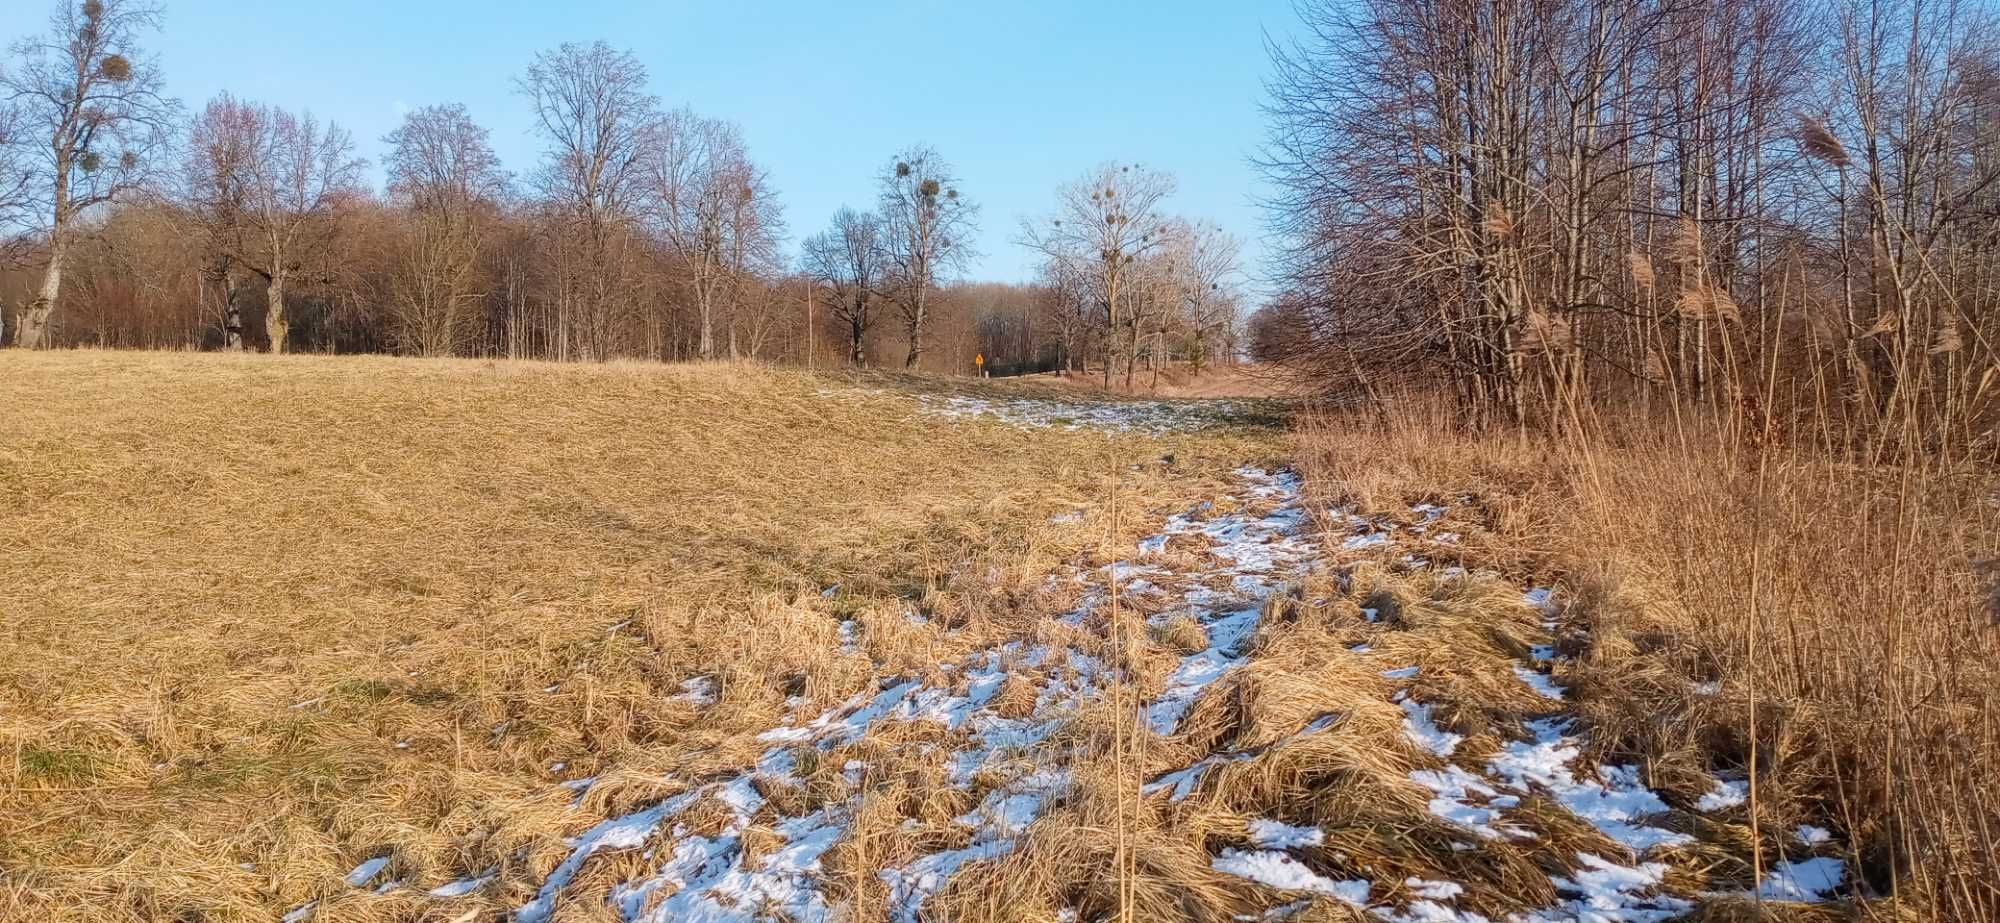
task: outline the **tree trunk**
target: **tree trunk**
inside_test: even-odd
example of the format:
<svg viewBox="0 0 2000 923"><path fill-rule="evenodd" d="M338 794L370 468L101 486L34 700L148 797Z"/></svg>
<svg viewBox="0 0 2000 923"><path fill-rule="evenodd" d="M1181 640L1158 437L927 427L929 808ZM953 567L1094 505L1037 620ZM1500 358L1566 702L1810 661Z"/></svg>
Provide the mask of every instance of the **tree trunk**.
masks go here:
<svg viewBox="0 0 2000 923"><path fill-rule="evenodd" d="M859 366L865 365L864 337L866 332L860 322L853 322L850 328L850 356L852 364Z"/></svg>
<svg viewBox="0 0 2000 923"><path fill-rule="evenodd" d="M1129 340L1130 346L1124 378L1124 387L1129 392L1133 387L1135 367L1137 363L1139 350L1140 332L1136 318L1131 326L1131 331Z"/></svg>
<svg viewBox="0 0 2000 923"><path fill-rule="evenodd" d="M282 274L276 274L272 278L267 289L267 307L266 326L269 342L269 353L280 354L284 352L289 330L289 323L285 315L284 290L286 280Z"/></svg>
<svg viewBox="0 0 2000 923"><path fill-rule="evenodd" d="M37 296L26 304L21 314L17 342L24 348L46 348L52 345L51 319L58 301L67 248L59 233L52 236L49 260L42 285Z"/></svg>
<svg viewBox="0 0 2000 923"><path fill-rule="evenodd" d="M243 332L241 311L237 299L237 286L235 273L228 271L224 271L224 318L223 329L225 350L239 352L243 350L242 333Z"/></svg>
<svg viewBox="0 0 2000 923"><path fill-rule="evenodd" d="M909 350L905 364L906 369L914 369L919 362L923 349L922 337L927 305L924 290L920 287L914 301L914 312L908 319L908 328Z"/></svg>
<svg viewBox="0 0 2000 923"><path fill-rule="evenodd" d="M714 342L712 322L712 310L709 304L704 301L700 308L701 318L697 354L699 359L706 360L713 358L714 352Z"/></svg>

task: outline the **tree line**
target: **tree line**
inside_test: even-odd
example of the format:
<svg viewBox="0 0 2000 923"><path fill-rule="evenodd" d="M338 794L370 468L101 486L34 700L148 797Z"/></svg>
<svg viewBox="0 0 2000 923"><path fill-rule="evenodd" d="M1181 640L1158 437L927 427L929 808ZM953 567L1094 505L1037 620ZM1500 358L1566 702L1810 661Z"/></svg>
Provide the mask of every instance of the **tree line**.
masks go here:
<svg viewBox="0 0 2000 923"><path fill-rule="evenodd" d="M1415 376L1450 390L1473 421L1577 422L1605 408L1700 408L1879 454L1896 445L1992 447L2000 379L2000 60L1991 5L1956 0L1365 0L1304 0L1301 37L1274 45L1268 107L1273 128L1263 165L1277 190L1270 210L1281 236L1285 290L1252 324L1256 352L1311 368L1329 383Z"/></svg>
<svg viewBox="0 0 2000 923"><path fill-rule="evenodd" d="M514 82L545 148L539 162L521 176L505 171L484 127L455 102L413 108L385 139L379 191L352 135L309 114L224 93L191 112L166 94L160 62L144 53L143 40L163 25L160 9L139 0L82 0L57 7L45 34L17 42L0 66L0 230L0 344L351 352L589 360L748 358L886 365L963 372L974 354L1001 372L1057 370L1123 361L1129 386L1137 363L1229 361L1236 353L1237 245L1212 227L1136 213L1151 239L1122 251L1110 293L1083 250L1038 231L1023 238L1050 258L1041 281L1020 285L968 283L980 211L940 152L918 143L885 160L870 209L845 208L788 254L786 219L775 189L734 123L661 104L639 59L604 43L563 44L534 56Z"/></svg>

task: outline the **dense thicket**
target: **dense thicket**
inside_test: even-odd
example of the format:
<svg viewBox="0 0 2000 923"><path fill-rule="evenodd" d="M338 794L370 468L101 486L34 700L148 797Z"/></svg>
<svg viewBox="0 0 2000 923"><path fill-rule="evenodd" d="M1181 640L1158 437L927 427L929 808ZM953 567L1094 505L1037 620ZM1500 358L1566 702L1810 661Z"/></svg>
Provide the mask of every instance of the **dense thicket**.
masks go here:
<svg viewBox="0 0 2000 923"><path fill-rule="evenodd" d="M1665 591L1589 627L1594 659L1677 650L1744 695L1726 710L1588 695L1610 747L1625 756L1695 752L1752 780L1749 814L1766 822L1806 811L1835 819L1847 841L1857 915L1870 919L2000 920L1994 843L2000 812L1990 784L2000 730L1990 670L1996 625L1989 543L2000 388L2000 63L1991 4L1941 0L1302 0L1303 38L1275 48L1268 155L1287 286L1248 326L1252 350L1394 407L1388 392L1447 397L1454 418L1406 446L1429 461L1458 452L1484 472L1511 446L1532 446L1556 491L1532 515L1589 548L1574 579L1613 598L1651 584ZM1766 868L1789 846L1766 826L1752 832ZM1380 413L1389 430L1410 426L1407 416ZM1514 439L1522 431L1555 432L1556 440Z"/></svg>
<svg viewBox="0 0 2000 923"><path fill-rule="evenodd" d="M1828 7L1794 0L1306 0L1304 38L1274 48L1273 139L1264 163L1273 179L1289 290L1258 322L1264 353L1312 365L1332 381L1415 373L1451 388L1468 415L1481 420L1574 420L1605 406L1700 404L1760 421L1759 408L1776 404L1772 425L1813 429L1828 440L1881 453L1894 445L1991 446L1997 407L1995 335L2000 335L2000 71L1990 6L1957 0L1846 0Z"/></svg>

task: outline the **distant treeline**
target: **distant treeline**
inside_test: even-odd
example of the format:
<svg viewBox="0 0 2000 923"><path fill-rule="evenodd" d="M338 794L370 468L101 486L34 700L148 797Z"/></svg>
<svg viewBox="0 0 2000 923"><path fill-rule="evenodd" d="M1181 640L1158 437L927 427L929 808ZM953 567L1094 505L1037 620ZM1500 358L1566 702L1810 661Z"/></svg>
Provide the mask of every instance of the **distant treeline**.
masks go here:
<svg viewBox="0 0 2000 923"><path fill-rule="evenodd" d="M966 284L979 210L939 152L918 144L884 159L868 210L843 209L792 253L778 196L733 123L661 106L638 59L603 43L562 45L534 57L515 81L547 147L538 165L519 177L502 169L484 127L456 103L416 107L384 141L385 188L372 188L352 136L305 113L222 94L192 113L164 94L161 70L141 46L163 22L159 9L138 0L86 0L58 5L44 34L15 43L0 66L0 289L0 344L395 353L560 359L743 357L784 361L854 362L970 373L975 355L1000 374L1096 364L1227 359L1236 354L1236 245L1207 226L1124 205L1096 210L1098 230L1143 229L1144 240L1111 247L1047 226L1022 237L1050 260L1044 285ZM1171 178L1103 167L1109 180L1141 175L1163 190Z"/></svg>

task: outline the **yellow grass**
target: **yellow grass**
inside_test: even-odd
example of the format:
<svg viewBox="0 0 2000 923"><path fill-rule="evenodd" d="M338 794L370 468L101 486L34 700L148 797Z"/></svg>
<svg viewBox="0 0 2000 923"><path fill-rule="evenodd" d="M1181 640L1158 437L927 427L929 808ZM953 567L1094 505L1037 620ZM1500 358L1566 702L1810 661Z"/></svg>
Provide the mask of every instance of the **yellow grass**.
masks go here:
<svg viewBox="0 0 2000 923"><path fill-rule="evenodd" d="M966 867L926 907L957 923L1055 918L1214 921L1299 899L1215 869L1259 817L1323 830L1324 845L1293 850L1318 875L1374 882L1373 905L1407 907L1413 878L1460 882L1459 908L1498 918L1562 901L1549 877L1621 848L1548 799L1532 795L1506 816L1534 839L1483 842L1436 816L1411 772L1445 765L1410 739L1392 695L1407 688L1461 743L1451 762L1476 767L1535 716L1575 707L1601 760L1638 763L1675 810L1661 821L1700 839L1659 854L1678 893L1742 890L1800 820L1834 827L1873 886L1928 890L1868 909L1894 915L1944 906L1940 885L1971 888L1982 830L1968 820L1936 868L1915 872L1885 844L1935 836L1947 797L1979 820L1993 805L1972 783L1992 775L1989 633L1968 615L1985 600L1959 575L1995 523L1989 510L1946 528L1928 504L1908 519L1938 563L1904 552L1897 583L1870 569L1867 532L1842 503L1883 501L1855 480L1829 495L1789 472L1772 539L1746 533L1740 471L1650 445L1648 460L1409 425L1315 427L1291 444L1258 426L1162 437L1026 428L923 414L925 395L1063 393L1047 387L787 372L749 366L575 366L391 359L4 352L0 367L0 607L12 642L0 654L1 920L268 920L317 899L316 922L496 918L522 905L567 853L565 836L753 764L795 695L813 715L898 675L953 685L942 665L1011 638L1078 650L1121 669L1129 684L1087 705L1040 747L1063 755L1075 781L1005 856ZM1171 571L1078 628L1050 619L1075 607L1076 583L1044 579L1122 558L1169 514L1230 515L1231 467L1299 459L1327 550L1324 566L1267 602L1246 663L1205 689L1172 736L1144 732L1141 710L1207 631L1175 610L1193 585L1227 585L1201 541L1179 538L1148 561ZM769 805L741 834L750 861L782 840L766 821L849 804L847 835L824 855L819 887L857 921L886 915L884 869L970 842L960 817L1003 779L948 782L952 734L934 721L886 722L826 753L803 747L793 776L756 780ZM1531 647L1555 640L1520 590L1559 583L1571 702L1552 707L1513 673ZM1752 690L1763 704L1759 818L1693 810L1715 770L1741 768ZM563 893L556 920L612 919L605 895L658 864L636 849L594 855ZM1761 541L1780 575L1756 662L1744 656L1745 545ZM1703 904L1706 919L1837 919L1845 905L1769 907L1723 897ZM1918 713L1885 742L1869 670L1903 676ZM1399 529L1405 544L1341 551L1337 507ZM1213 754L1229 754L1179 803L1139 787ZM1045 670L1009 677L991 706L1011 718L1033 714ZM1902 659L1868 659L1878 610L1907 606ZM377 855L407 887L378 895L340 879ZM675 821L702 832L734 821L712 798ZM721 701L705 709L675 697L696 676L714 680ZM440 901L426 889L493 870L473 895ZM1321 897L1299 919L1364 920L1352 907ZM1417 501L1450 507L1422 538L1410 530ZM841 620L859 623L861 654L842 654ZM597 776L581 800L558 782ZM1705 679L1723 680L1720 697L1690 692Z"/></svg>
<svg viewBox="0 0 2000 923"><path fill-rule="evenodd" d="M2000 918L2000 799L1993 782L2000 777L2000 611L1988 560L2000 549L2000 479L1985 468L1954 468L1925 457L1875 469L1835 463L1808 449L1776 445L1765 451L1698 423L1651 425L1636 421L1567 439L1464 433L1440 409L1410 401L1367 420L1327 416L1308 428L1300 452L1313 482L1368 507L1463 495L1487 514L1491 536L1467 535L1466 563L1561 588L1565 621L1589 632L1566 678L1601 758L1643 763L1649 782L1676 805L1696 799L1715 770L1755 770L1757 826L1745 811L1699 828L1710 886L1744 888L1753 868L1801 853L1791 834L1802 822L1832 829L1850 870L1875 898L1858 907L1787 908L1801 919L1843 918L1989 920ZM1709 902L1704 920L1759 919L1748 898Z"/></svg>
<svg viewBox="0 0 2000 923"><path fill-rule="evenodd" d="M0 609L9 641L0 651L1 919L270 919L309 899L324 898L317 919L415 919L442 912L422 889L499 866L499 881L449 911L518 907L563 852L562 838L610 811L646 802L704 773L755 759L754 732L775 724L787 694L830 705L873 683L875 670L837 654L837 619L855 617L884 668L916 671L1059 610L1040 575L1103 544L1109 472L1122 481L1120 541L1213 490L1221 471L1282 449L1268 432L1149 439L944 421L917 413L910 379L808 376L753 367L566 366L462 361L6 351L0 366ZM380 897L338 885L358 862L385 853L408 888ZM724 706L702 714L672 696L699 674L719 679ZM595 774L605 778L576 809L557 780ZM577 887L608 887L619 864L605 861ZM934 616L929 627L902 618L912 608Z"/></svg>

